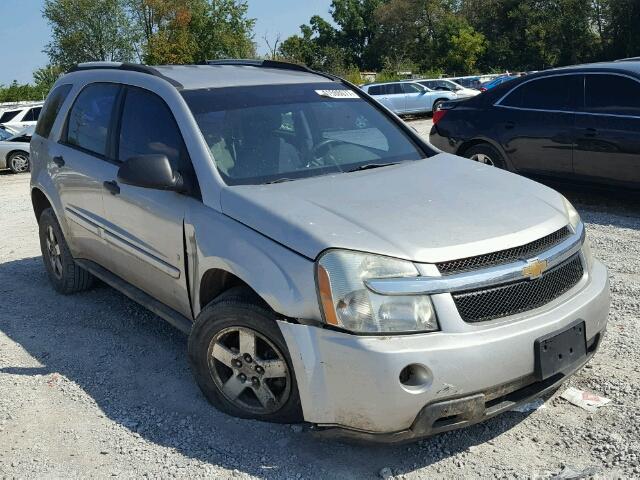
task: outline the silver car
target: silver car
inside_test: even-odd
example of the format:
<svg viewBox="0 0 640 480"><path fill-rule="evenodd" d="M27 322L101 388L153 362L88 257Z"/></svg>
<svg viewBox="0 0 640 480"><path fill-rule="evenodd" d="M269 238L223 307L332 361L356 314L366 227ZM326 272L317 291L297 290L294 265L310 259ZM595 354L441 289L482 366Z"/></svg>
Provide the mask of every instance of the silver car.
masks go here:
<svg viewBox="0 0 640 480"><path fill-rule="evenodd" d="M458 95L453 91L438 90L430 88L416 81L401 81L397 82L390 82L365 85L362 89L390 110L399 115L431 113L437 110L440 104L446 101L457 99Z"/></svg>
<svg viewBox="0 0 640 480"><path fill-rule="evenodd" d="M54 288L63 295L85 290L99 277L189 335L189 356L195 378L207 399L220 410L236 416L278 422L309 422L323 435L343 435L388 442L408 440L476 423L555 389L593 356L603 339L610 302L607 270L591 253L579 215L566 199L553 190L516 175L434 150L393 114L357 88L334 77L293 65L269 61L221 61L199 66L81 65L58 81L47 100L32 141L32 200L39 228L44 265Z"/></svg>
<svg viewBox="0 0 640 480"><path fill-rule="evenodd" d="M33 127L24 130L17 134L11 133L4 129L0 128L0 169L9 169L14 173L23 173L29 171L30 165L29 156L30 158L30 142L33 131Z"/></svg>

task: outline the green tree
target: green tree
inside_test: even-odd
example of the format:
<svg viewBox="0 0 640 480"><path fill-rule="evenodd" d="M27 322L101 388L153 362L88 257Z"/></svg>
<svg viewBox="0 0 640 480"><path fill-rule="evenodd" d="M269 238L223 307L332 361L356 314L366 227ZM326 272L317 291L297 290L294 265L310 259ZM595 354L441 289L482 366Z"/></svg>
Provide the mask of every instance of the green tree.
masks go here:
<svg viewBox="0 0 640 480"><path fill-rule="evenodd" d="M245 1L229 0L128 0L130 14L136 27L137 49L145 63L170 64L199 63L205 60L226 57L251 57L256 55L252 32L255 20L247 17L248 6Z"/></svg>
<svg viewBox="0 0 640 480"><path fill-rule="evenodd" d="M45 0L43 14L50 24L52 31L52 41L46 46L45 51L49 56L52 64L67 68L78 63L90 61L131 61L134 57L134 41L130 22L125 9L124 0Z"/></svg>

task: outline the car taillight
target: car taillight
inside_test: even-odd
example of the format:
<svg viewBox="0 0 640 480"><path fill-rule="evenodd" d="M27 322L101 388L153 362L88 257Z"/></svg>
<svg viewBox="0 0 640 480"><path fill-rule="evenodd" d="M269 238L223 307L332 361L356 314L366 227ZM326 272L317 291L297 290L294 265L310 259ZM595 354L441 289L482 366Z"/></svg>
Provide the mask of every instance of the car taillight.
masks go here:
<svg viewBox="0 0 640 480"><path fill-rule="evenodd" d="M480 92L484 92L488 90L487 89L486 87L480 87Z"/></svg>
<svg viewBox="0 0 640 480"><path fill-rule="evenodd" d="M444 117L448 110L439 109L434 112L433 111L433 116L432 121L433 119L433 124L435 125Z"/></svg>

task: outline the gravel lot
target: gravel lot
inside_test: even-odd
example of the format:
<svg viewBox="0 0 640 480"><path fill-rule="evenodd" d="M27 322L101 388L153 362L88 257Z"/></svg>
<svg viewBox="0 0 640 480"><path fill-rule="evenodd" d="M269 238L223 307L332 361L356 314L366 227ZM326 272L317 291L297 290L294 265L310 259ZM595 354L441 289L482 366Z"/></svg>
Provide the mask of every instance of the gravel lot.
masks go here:
<svg viewBox="0 0 640 480"><path fill-rule="evenodd" d="M569 384L609 397L613 402L591 414L553 395L541 409L527 413L510 412L474 427L403 446L366 446L320 441L306 427L266 424L227 417L208 405L191 378L186 355L186 337L122 295L104 285L72 297L59 296L49 287L41 259L28 191L28 175L0 174L0 280L4 297L0 307L0 478L156 477L263 478L449 478L472 477L522 478L569 478L572 470L602 478L640 478L640 333L637 320L640 309L640 207L635 199L576 192L564 192L575 202L588 226L589 234L598 256L610 267L613 301L608 333L599 354ZM420 132L428 131L430 118L414 123Z"/></svg>

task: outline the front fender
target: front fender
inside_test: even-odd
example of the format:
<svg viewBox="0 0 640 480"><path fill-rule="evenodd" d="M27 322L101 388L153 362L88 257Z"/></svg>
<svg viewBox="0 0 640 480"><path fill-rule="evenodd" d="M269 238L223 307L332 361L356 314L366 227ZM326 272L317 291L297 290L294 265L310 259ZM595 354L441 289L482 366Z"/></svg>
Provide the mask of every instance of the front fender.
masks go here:
<svg viewBox="0 0 640 480"><path fill-rule="evenodd" d="M276 312L286 317L310 320L321 321L321 315L317 298L314 273L314 262L217 211L200 203L187 212L185 219L185 232L187 248L193 260L190 264L191 289L195 317L200 313L200 287L204 274L211 269L222 269L238 277L247 284Z"/></svg>

